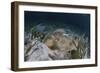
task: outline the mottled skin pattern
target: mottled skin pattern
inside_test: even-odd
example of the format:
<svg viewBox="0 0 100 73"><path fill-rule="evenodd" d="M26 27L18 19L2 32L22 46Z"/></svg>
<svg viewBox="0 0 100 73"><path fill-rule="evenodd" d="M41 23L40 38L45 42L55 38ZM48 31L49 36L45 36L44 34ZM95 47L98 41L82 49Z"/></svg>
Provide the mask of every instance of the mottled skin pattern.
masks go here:
<svg viewBox="0 0 100 73"><path fill-rule="evenodd" d="M81 56L82 53L79 51L85 50L85 48L86 48L84 43L81 39L83 38L81 38L70 36L66 34L65 34L64 30L60 29L58 29L53 32L47 35L42 42L37 40L38 39L29 40L28 44L26 45L25 46L25 50L24 54L25 58L25 61L41 61L56 60L61 60L74 59L78 59L85 58ZM83 52L83 56L84 56L84 52Z"/></svg>

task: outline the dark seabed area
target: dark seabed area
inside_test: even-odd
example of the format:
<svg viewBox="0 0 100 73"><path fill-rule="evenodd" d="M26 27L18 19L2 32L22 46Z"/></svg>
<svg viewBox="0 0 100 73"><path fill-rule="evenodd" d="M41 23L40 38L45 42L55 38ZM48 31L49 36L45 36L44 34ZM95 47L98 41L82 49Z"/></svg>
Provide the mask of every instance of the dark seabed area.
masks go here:
<svg viewBox="0 0 100 73"><path fill-rule="evenodd" d="M90 58L90 14L74 13L67 13L45 12L40 12L28 11L24 11L24 24L25 22L24 26L25 30L24 28L24 39L25 37L24 41L25 51L24 56L25 54L25 61L34 61L36 60L36 61L53 60L70 59L77 59ZM48 48L51 48L51 45L48 46L47 42L48 43L49 41L49 44L52 42L47 40L49 39L53 39L53 43L55 41L56 43L56 38L57 40L59 35L59 39L62 40L73 41L75 41L74 44L75 46L74 48L77 48L77 50L71 50L67 51L62 55L63 52L59 51L54 49L54 45L53 48L53 50L49 50L50 51L50 55L49 52L45 54L43 53L48 52L46 51L41 50L44 55L41 59L36 59L39 55L38 55L32 52L35 51L37 52L35 53L41 52L41 51L36 48L35 48L34 48L33 44L34 46L33 42L38 43L39 46L40 43L40 47L42 45L43 47L47 47L47 49L48 50ZM58 40L57 44L56 48L59 48L59 43L63 44L59 41ZM57 52L56 55L52 52L56 52L55 51ZM29 57L29 55L31 51L31 55ZM76 45L78 42L78 46L77 47ZM30 58L34 58L34 59L30 59ZM44 42L46 45L43 44ZM82 44L79 45L79 43L80 43ZM66 47L69 48L67 45ZM35 50L32 50L30 49L34 49ZM54 38L51 37L54 36ZM64 41L65 44L66 41ZM69 42L66 43L69 44ZM72 45L73 46L72 44L71 49L72 49ZM81 55L85 54L84 55L84 56ZM62 35L67 35L65 36ZM45 57L44 59L42 58ZM62 37L63 39L61 39ZM77 41L76 43L76 39ZM65 46L63 47L65 48ZM85 52L84 50L85 48ZM37 45L35 46L36 47ZM84 52L81 52L82 51ZM60 56L62 57L59 57Z"/></svg>

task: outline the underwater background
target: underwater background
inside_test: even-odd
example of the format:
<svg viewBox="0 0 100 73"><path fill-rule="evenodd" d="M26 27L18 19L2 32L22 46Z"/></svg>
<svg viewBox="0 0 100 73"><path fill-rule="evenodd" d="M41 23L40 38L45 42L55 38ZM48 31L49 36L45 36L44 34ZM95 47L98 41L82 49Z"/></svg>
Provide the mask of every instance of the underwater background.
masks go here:
<svg viewBox="0 0 100 73"><path fill-rule="evenodd" d="M85 33L88 37L89 39L90 35L90 14L86 14L72 13L60 13L46 12L36 12L30 11L26 11L24 12L25 16L24 22L25 24L25 30L26 32L30 30L30 28L31 28L40 24L41 24L40 27L37 28L41 30L40 31L42 30L42 32L45 27L45 26L49 26L47 27L52 30L56 28L63 28L67 29L68 28L75 32L80 33L78 34L82 34Z"/></svg>

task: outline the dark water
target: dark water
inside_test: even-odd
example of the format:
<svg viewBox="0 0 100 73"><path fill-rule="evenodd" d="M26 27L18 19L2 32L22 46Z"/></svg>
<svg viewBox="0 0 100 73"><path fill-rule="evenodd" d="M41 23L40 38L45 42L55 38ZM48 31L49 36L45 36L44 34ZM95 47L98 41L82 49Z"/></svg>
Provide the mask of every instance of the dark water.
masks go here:
<svg viewBox="0 0 100 73"><path fill-rule="evenodd" d="M39 31L41 31L45 28L50 29L48 30L53 30L57 28L65 28L63 29L67 30L67 28L75 32L76 33L80 34L84 34L85 32L86 36L90 37L90 14L86 14L72 13L60 13L46 12L36 12L30 11L26 11L24 12L25 18L24 17L25 27L25 32L29 31L32 27L37 26Z"/></svg>

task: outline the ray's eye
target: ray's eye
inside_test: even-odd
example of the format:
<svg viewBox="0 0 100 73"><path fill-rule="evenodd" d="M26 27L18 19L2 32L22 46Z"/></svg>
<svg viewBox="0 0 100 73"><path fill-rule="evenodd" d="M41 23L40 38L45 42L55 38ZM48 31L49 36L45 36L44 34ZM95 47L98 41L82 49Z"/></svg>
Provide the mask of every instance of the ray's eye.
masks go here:
<svg viewBox="0 0 100 73"><path fill-rule="evenodd" d="M61 39L57 38L56 37L55 41L59 41Z"/></svg>

